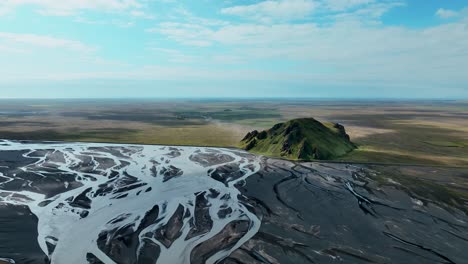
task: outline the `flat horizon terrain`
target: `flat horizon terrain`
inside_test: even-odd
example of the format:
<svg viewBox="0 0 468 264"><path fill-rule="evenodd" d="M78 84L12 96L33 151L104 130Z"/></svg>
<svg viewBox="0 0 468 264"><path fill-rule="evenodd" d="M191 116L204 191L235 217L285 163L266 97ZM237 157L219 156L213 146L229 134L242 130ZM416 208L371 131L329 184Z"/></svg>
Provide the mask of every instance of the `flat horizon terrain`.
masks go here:
<svg viewBox="0 0 468 264"><path fill-rule="evenodd" d="M255 99L81 99L1 99L0 104L0 138L18 140L44 140L152 144L202 146L237 147L241 139L250 131L267 129L277 123L296 118L313 117L320 121L340 123L344 125L353 142L358 145L358 149L336 160L347 162L468 167L468 102L452 100L350 100L280 99L259 100Z"/></svg>

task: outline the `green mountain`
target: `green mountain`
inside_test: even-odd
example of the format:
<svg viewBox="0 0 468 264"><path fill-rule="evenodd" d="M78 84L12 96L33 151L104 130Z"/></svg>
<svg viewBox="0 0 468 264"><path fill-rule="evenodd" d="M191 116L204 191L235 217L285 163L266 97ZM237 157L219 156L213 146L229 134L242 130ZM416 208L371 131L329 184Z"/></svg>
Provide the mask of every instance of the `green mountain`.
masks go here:
<svg viewBox="0 0 468 264"><path fill-rule="evenodd" d="M343 156L357 147L351 141L344 128L341 124L324 124L312 118L303 118L291 120L285 123L281 123L274 125L271 129L260 132L255 130L247 134L241 142L241 147L246 150L254 153L268 156L279 157L295 160L328 160Z"/></svg>

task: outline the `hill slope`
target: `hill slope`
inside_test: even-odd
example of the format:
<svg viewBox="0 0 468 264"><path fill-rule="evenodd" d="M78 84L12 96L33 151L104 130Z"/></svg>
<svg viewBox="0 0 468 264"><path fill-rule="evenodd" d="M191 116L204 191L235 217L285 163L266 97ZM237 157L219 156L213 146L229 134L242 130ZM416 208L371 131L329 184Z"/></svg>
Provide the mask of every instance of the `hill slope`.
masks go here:
<svg viewBox="0 0 468 264"><path fill-rule="evenodd" d="M291 120L285 123L280 123L275 125L270 129L262 132L254 131L247 134L241 142L241 147L246 150L254 153L277 157L281 157L294 160L327 160L336 158L342 156L356 148L356 146L352 143L343 126L338 124L327 126L312 118L303 118Z"/></svg>

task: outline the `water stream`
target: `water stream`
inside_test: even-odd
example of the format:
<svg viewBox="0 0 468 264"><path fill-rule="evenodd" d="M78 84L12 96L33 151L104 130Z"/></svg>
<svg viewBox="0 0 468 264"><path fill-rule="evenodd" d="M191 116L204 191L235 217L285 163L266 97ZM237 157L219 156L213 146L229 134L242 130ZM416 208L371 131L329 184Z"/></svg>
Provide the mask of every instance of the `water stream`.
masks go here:
<svg viewBox="0 0 468 264"><path fill-rule="evenodd" d="M205 262L209 264L219 262L256 234L260 226L261 220L248 209L249 205L242 202L241 195L236 186L260 169L260 164L255 156L229 149L216 149L197 147L177 147L103 144L91 143L37 143L0 141L0 150L23 151L21 157L31 161L14 172L0 174L0 203L28 206L38 219L38 244L53 263L88 263L91 257L107 264L118 263L105 249L125 230L136 237L132 253L138 259L147 248L149 242L158 249L157 263L191 263L191 255L194 249L218 235L230 224L241 221L248 223L248 229L240 234L235 241L216 249ZM22 180L20 191L5 187L17 180ZM197 224L200 220L198 209L209 213L209 219ZM160 239L161 233L171 232L169 243ZM61 186L60 193L50 193L51 186ZM236 174L221 168L239 166ZM16 175L30 175L20 179ZM163 230L169 227L177 231Z"/></svg>

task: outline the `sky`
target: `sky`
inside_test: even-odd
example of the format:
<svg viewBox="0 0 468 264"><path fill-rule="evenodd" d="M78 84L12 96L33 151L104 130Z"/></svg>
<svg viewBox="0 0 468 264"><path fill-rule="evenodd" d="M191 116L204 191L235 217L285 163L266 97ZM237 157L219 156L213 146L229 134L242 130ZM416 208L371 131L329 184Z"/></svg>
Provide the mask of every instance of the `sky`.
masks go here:
<svg viewBox="0 0 468 264"><path fill-rule="evenodd" d="M54 98L229 97L368 98L468 98L468 0L251 0L0 0L0 98Z"/></svg>

